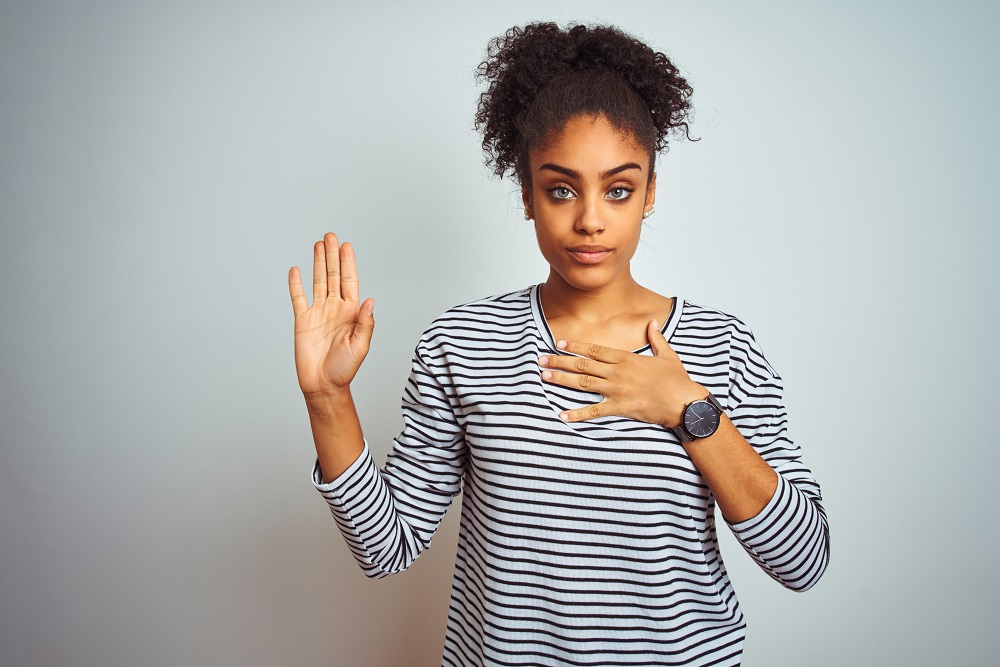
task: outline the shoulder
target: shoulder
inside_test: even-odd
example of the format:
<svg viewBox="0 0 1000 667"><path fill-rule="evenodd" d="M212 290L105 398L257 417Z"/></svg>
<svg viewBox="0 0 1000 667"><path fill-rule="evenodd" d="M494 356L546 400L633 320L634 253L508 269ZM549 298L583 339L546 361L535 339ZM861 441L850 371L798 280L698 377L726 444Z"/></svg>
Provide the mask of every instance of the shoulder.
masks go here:
<svg viewBox="0 0 1000 667"><path fill-rule="evenodd" d="M530 309L530 296L533 288L529 287L516 291L494 295L452 307L435 320L435 323L466 315L509 315L524 310Z"/></svg>
<svg viewBox="0 0 1000 667"><path fill-rule="evenodd" d="M524 327L531 322L531 296L532 288L528 287L517 291L494 295L452 307L433 320L421 336L419 346L435 347L448 340L459 340L470 342L481 340L493 340L524 331Z"/></svg>
<svg viewBox="0 0 1000 667"><path fill-rule="evenodd" d="M674 336L680 341L698 340L705 345L717 345L724 344L728 349L730 369L738 374L748 373L762 379L766 377L781 379L767 360L750 326L740 318L716 308L684 301Z"/></svg>
<svg viewBox="0 0 1000 667"><path fill-rule="evenodd" d="M684 300L682 306L677 326L678 333L682 332L688 335L698 335L699 331L706 335L718 334L734 336L738 339L750 341L754 339L751 329L744 321L733 315L718 309Z"/></svg>

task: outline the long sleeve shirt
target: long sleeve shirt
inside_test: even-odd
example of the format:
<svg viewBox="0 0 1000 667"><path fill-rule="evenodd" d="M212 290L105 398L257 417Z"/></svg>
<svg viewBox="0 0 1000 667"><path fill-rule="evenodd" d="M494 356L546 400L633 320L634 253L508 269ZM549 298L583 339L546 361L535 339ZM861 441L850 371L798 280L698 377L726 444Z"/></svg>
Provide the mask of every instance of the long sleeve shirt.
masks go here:
<svg viewBox="0 0 1000 667"><path fill-rule="evenodd" d="M746 625L719 550L713 495L675 435L664 427L613 415L576 423L562 423L558 413L601 401L601 395L542 382L538 356L560 354L541 310L538 286L453 308L432 323L418 343L402 402L404 426L381 470L367 448L347 471L325 485L317 462L312 474L353 554L368 576L380 577L402 571L428 546L453 497L462 492L459 540L442 666L636 665L739 665ZM807 590L821 577L829 559L829 534L819 486L787 433L781 379L767 362L747 325L730 315L678 299L662 331L692 378L712 392L749 443L779 474L775 495L755 518L729 525L738 541L770 576L791 590Z"/></svg>

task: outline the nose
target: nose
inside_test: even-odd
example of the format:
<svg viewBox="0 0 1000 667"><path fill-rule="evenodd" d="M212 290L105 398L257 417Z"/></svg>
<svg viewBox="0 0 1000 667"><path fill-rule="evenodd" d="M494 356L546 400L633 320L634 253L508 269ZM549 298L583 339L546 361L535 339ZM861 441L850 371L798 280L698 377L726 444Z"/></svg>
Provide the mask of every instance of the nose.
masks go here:
<svg viewBox="0 0 1000 667"><path fill-rule="evenodd" d="M583 199L575 226L576 231L583 234L592 235L600 233L604 231L605 225L602 219L599 204L588 199Z"/></svg>

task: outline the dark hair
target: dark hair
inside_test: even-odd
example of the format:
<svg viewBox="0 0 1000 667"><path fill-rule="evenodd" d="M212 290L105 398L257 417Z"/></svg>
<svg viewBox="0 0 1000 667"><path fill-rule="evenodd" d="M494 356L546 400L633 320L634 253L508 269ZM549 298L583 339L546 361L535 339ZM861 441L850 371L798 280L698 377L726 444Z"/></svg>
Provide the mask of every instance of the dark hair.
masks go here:
<svg viewBox="0 0 1000 667"><path fill-rule="evenodd" d="M576 25L564 30L550 21L512 28L489 42L485 60L476 68L477 79L489 81L487 89L480 96L474 127L482 132L485 163L500 178L510 171L522 185L530 182L528 152L541 145L570 119L581 114L606 117L613 126L631 135L649 154L651 170L657 153L667 149L669 133L690 138L687 120L692 89L667 56L614 27Z"/></svg>

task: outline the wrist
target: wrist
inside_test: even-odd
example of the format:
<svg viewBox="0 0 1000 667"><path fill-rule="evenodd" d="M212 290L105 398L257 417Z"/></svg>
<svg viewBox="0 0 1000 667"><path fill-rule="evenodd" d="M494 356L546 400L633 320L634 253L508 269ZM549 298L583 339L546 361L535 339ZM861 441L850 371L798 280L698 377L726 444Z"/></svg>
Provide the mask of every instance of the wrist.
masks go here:
<svg viewBox="0 0 1000 667"><path fill-rule="evenodd" d="M353 399L349 387L340 389L320 391L304 394L307 410L311 418L330 418L345 410L353 410Z"/></svg>

